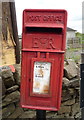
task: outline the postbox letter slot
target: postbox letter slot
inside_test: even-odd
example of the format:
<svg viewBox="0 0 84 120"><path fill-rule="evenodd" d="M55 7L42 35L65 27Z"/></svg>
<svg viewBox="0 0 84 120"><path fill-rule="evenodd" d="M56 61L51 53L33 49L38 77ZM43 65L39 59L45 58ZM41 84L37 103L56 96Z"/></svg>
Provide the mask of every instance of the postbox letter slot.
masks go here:
<svg viewBox="0 0 84 120"><path fill-rule="evenodd" d="M55 28L50 27L52 28L40 27L26 27L26 33L56 33L61 34L63 32L63 28L59 27Z"/></svg>

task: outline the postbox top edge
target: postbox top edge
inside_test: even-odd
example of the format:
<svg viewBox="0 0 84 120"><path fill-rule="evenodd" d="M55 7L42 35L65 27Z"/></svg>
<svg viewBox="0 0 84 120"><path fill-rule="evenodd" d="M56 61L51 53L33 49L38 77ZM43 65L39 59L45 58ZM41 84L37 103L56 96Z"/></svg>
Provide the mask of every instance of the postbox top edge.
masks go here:
<svg viewBox="0 0 84 120"><path fill-rule="evenodd" d="M67 14L67 10L63 9L24 9L23 12L43 12L41 11L45 12L43 11L48 12L63 12Z"/></svg>
<svg viewBox="0 0 84 120"><path fill-rule="evenodd" d="M44 23L40 24L25 24L25 27L36 27L49 28L60 28L64 29L64 24L48 24L48 25Z"/></svg>

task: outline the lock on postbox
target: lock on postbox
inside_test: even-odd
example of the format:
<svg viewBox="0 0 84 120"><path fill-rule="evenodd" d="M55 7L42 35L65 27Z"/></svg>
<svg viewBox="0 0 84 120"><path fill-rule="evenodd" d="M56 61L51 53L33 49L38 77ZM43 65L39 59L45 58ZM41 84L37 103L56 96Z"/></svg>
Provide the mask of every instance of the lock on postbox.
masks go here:
<svg viewBox="0 0 84 120"><path fill-rule="evenodd" d="M62 84L63 70L64 57L66 38L66 30L67 16L67 12L64 10L41 10L43 9L38 10L26 9L23 13L23 22L22 41L22 61L21 80L21 107L26 108L44 110L48 110L55 111L59 110L61 101Z"/></svg>

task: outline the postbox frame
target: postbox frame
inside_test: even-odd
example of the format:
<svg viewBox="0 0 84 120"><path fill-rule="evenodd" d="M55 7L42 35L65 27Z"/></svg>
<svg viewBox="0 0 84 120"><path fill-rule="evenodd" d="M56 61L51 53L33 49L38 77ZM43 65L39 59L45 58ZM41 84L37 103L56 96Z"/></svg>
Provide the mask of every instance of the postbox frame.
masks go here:
<svg viewBox="0 0 84 120"><path fill-rule="evenodd" d="M45 59L41 58L32 58L31 69L32 67L31 72L31 83L30 87L31 85L30 92L30 96L44 97L52 97L52 90L51 92L53 85L52 87L52 83L53 79L52 81L53 77L53 72L54 64L54 60L52 59L46 58L48 59L43 58ZM32 88L33 90L33 77L34 71L33 73L34 67L34 62L39 62L37 61L42 62L47 62L51 63L50 77L50 85L49 90L50 88L49 93L50 94L41 94L33 93ZM52 76L52 77L51 78L51 76Z"/></svg>

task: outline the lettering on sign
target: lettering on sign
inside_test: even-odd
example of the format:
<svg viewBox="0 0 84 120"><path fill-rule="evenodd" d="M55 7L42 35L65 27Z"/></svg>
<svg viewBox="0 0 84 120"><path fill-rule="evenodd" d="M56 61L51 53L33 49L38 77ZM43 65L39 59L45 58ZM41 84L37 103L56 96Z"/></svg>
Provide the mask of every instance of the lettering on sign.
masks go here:
<svg viewBox="0 0 84 120"><path fill-rule="evenodd" d="M43 21L56 21L54 22L59 21L61 22L62 20L62 16L58 16L48 15L50 16L44 15L43 17Z"/></svg>
<svg viewBox="0 0 84 120"><path fill-rule="evenodd" d="M55 45L54 44L54 38L48 37L50 38L46 37L34 37L32 40L32 48L39 48L52 49L56 49Z"/></svg>
<svg viewBox="0 0 84 120"><path fill-rule="evenodd" d="M35 16L31 15L28 16L28 21L40 21L41 16L39 15Z"/></svg>
<svg viewBox="0 0 84 120"><path fill-rule="evenodd" d="M38 15L28 15L27 21L30 22L40 22L38 21L45 22L58 22L62 23L63 21L63 16L61 15L42 15L44 16Z"/></svg>

